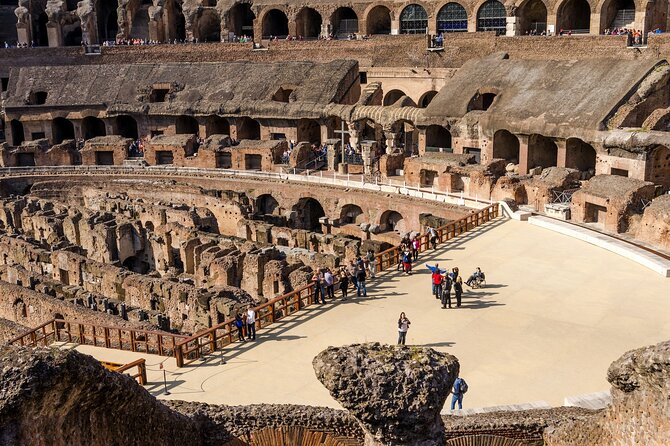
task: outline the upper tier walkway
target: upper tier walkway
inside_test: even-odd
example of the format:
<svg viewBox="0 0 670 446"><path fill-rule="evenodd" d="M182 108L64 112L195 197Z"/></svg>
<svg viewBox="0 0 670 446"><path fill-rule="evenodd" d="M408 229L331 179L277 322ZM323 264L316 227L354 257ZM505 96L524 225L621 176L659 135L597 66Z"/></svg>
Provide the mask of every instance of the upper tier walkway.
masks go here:
<svg viewBox="0 0 670 446"><path fill-rule="evenodd" d="M149 390L159 397L236 405L256 403L291 403L339 407L314 375L311 363L314 356L328 346L374 341L396 343L398 314L404 310L412 323L408 336L408 344L427 346L456 355L470 387L465 399L465 408L544 401L552 405L561 405L565 397L607 390L606 370L624 351L670 338L670 283L663 277L623 257L587 243L528 223L500 218L443 244L438 250L423 253L412 276L404 276L393 269L379 274L377 279L369 281L368 297L311 306L258 332L257 341L234 345L178 370L174 359L91 347L77 347L103 360L126 363L141 356L147 358ZM462 308L442 310L430 291L430 277L425 262L446 267L458 266L465 277L478 265L487 273L488 287L480 290L465 289ZM161 360L166 368L170 396L163 396Z"/></svg>

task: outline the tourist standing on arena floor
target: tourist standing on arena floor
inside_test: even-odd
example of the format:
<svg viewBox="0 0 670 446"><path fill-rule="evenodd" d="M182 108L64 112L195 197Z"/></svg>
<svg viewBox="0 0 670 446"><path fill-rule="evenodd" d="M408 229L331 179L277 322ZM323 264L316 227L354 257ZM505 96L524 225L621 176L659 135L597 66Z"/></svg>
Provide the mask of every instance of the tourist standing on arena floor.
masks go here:
<svg viewBox="0 0 670 446"><path fill-rule="evenodd" d="M375 256L374 252L372 250L368 250L366 258L367 262L367 265L369 273L371 279L375 279L375 266L376 268Z"/></svg>
<svg viewBox="0 0 670 446"><path fill-rule="evenodd" d="M365 268L360 265L356 275L357 283L357 296L361 296L365 297L367 296L366 283L366 275Z"/></svg>
<svg viewBox="0 0 670 446"><path fill-rule="evenodd" d="M415 236L411 243L412 245L412 249L413 259L415 262L418 258L421 244L420 238L422 237L418 236Z"/></svg>
<svg viewBox="0 0 670 446"><path fill-rule="evenodd" d="M320 274L318 270L315 270L311 280L314 285L314 292L313 299L314 303L318 303L320 294L321 294L321 297L322 303L325 303L323 293L321 293L322 289L322 286Z"/></svg>
<svg viewBox="0 0 670 446"><path fill-rule="evenodd" d="M442 293L441 297L442 309L448 308L451 308L451 295L452 281L449 274L444 274L442 284Z"/></svg>
<svg viewBox="0 0 670 446"><path fill-rule="evenodd" d="M234 323L238 333L238 339L243 342L247 340L244 337L243 328L245 323L243 321L241 313L238 311L235 316L235 320Z"/></svg>
<svg viewBox="0 0 670 446"><path fill-rule="evenodd" d="M406 316L403 311L400 315L398 322L398 340L397 345L405 345L407 332L409 327L411 323Z"/></svg>
<svg viewBox="0 0 670 446"><path fill-rule="evenodd" d="M332 273L329 268L326 268L325 272L324 273L324 281L326 288L327 294L330 299L334 299L334 283L335 279Z"/></svg>
<svg viewBox="0 0 670 446"><path fill-rule="evenodd" d="M256 315L255 311L251 305L249 305L246 316L247 330L247 338L255 340L256 336L256 326L255 328Z"/></svg>
<svg viewBox="0 0 670 446"><path fill-rule="evenodd" d="M342 300L346 300L348 296L348 288L350 279L349 278L349 274L346 268L342 266L340 273L339 281L340 290L342 294Z"/></svg>
<svg viewBox="0 0 670 446"><path fill-rule="evenodd" d="M454 289L457 305L455 306L460 307L461 307L461 298L463 290L463 284L462 277L458 276L454 282Z"/></svg>
<svg viewBox="0 0 670 446"><path fill-rule="evenodd" d="M406 248L402 255L402 259L403 267L404 272L409 275L412 271L412 265L411 267L412 257L409 248Z"/></svg>
<svg viewBox="0 0 670 446"><path fill-rule="evenodd" d="M462 409L463 394L467 392L468 386L464 379L459 376L455 381L452 390L452 395L453 393L451 404L451 410L454 410L457 402L460 409Z"/></svg>
<svg viewBox="0 0 670 446"><path fill-rule="evenodd" d="M432 289L432 293L436 299L440 299L442 292L442 274L440 273L439 264L436 264L435 267L429 267L432 272L431 277Z"/></svg>

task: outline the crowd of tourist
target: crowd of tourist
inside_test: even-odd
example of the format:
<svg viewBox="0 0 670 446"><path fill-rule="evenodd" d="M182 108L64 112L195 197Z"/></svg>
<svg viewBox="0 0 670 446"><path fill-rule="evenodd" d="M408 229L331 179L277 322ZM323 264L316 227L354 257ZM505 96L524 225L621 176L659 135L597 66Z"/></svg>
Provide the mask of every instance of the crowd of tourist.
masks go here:
<svg viewBox="0 0 670 446"><path fill-rule="evenodd" d="M137 158L138 157L143 157L144 155L144 141L140 139L135 139L130 145L128 149L128 156Z"/></svg>

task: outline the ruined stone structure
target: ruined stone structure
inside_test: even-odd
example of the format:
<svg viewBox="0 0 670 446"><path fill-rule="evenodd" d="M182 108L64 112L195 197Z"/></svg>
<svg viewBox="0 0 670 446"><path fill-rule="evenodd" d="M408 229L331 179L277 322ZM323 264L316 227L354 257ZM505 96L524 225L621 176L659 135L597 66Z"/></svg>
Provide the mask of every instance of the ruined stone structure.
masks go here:
<svg viewBox="0 0 670 446"><path fill-rule="evenodd" d="M664 446L670 434L668 396L669 343L664 343L628 352L607 371L614 398L611 407L597 411L574 408L489 413L466 416L438 416L440 402L446 395L428 383L450 385L459 369L456 358L426 349L373 345L351 346L323 351L314 361L317 374L347 407L348 411L289 405L219 406L175 401L164 404L153 398L130 377L108 371L92 358L73 351L14 349L5 350L0 357L0 390L4 396L0 403L0 441L14 445L58 445L62 444L115 445L158 442L168 445L257 445L262 446L323 444L341 446L378 444L375 437L387 445L416 444L456 445L469 444L489 445L608 446L637 443L652 446ZM373 383L382 384L381 388L367 386ZM346 372L341 379L335 370ZM392 400L384 392L393 391ZM430 366L438 366L438 374ZM411 386L403 389L402 382Z"/></svg>

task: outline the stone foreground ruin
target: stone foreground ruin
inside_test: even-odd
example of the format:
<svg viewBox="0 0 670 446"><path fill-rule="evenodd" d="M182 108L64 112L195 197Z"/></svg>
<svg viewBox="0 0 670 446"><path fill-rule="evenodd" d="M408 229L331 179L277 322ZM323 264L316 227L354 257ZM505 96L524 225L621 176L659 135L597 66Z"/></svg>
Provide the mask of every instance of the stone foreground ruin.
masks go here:
<svg viewBox="0 0 670 446"><path fill-rule="evenodd" d="M51 349L9 349L2 352L0 362L0 444L20 446L99 445L146 445L230 446L251 445L268 446L324 444L332 446L421 444L425 445L604 446L643 444L649 446L667 445L670 436L670 341L628 352L613 364L608 371L613 396L612 405L599 411L570 408L491 413L468 416L446 416L436 419L443 400L458 371L458 359L428 348L383 346L376 343L326 349L314 359L315 372L350 412L315 407L284 405L220 406L176 401L163 403L152 397L130 377L108 371L92 358L74 351L65 352Z"/></svg>

